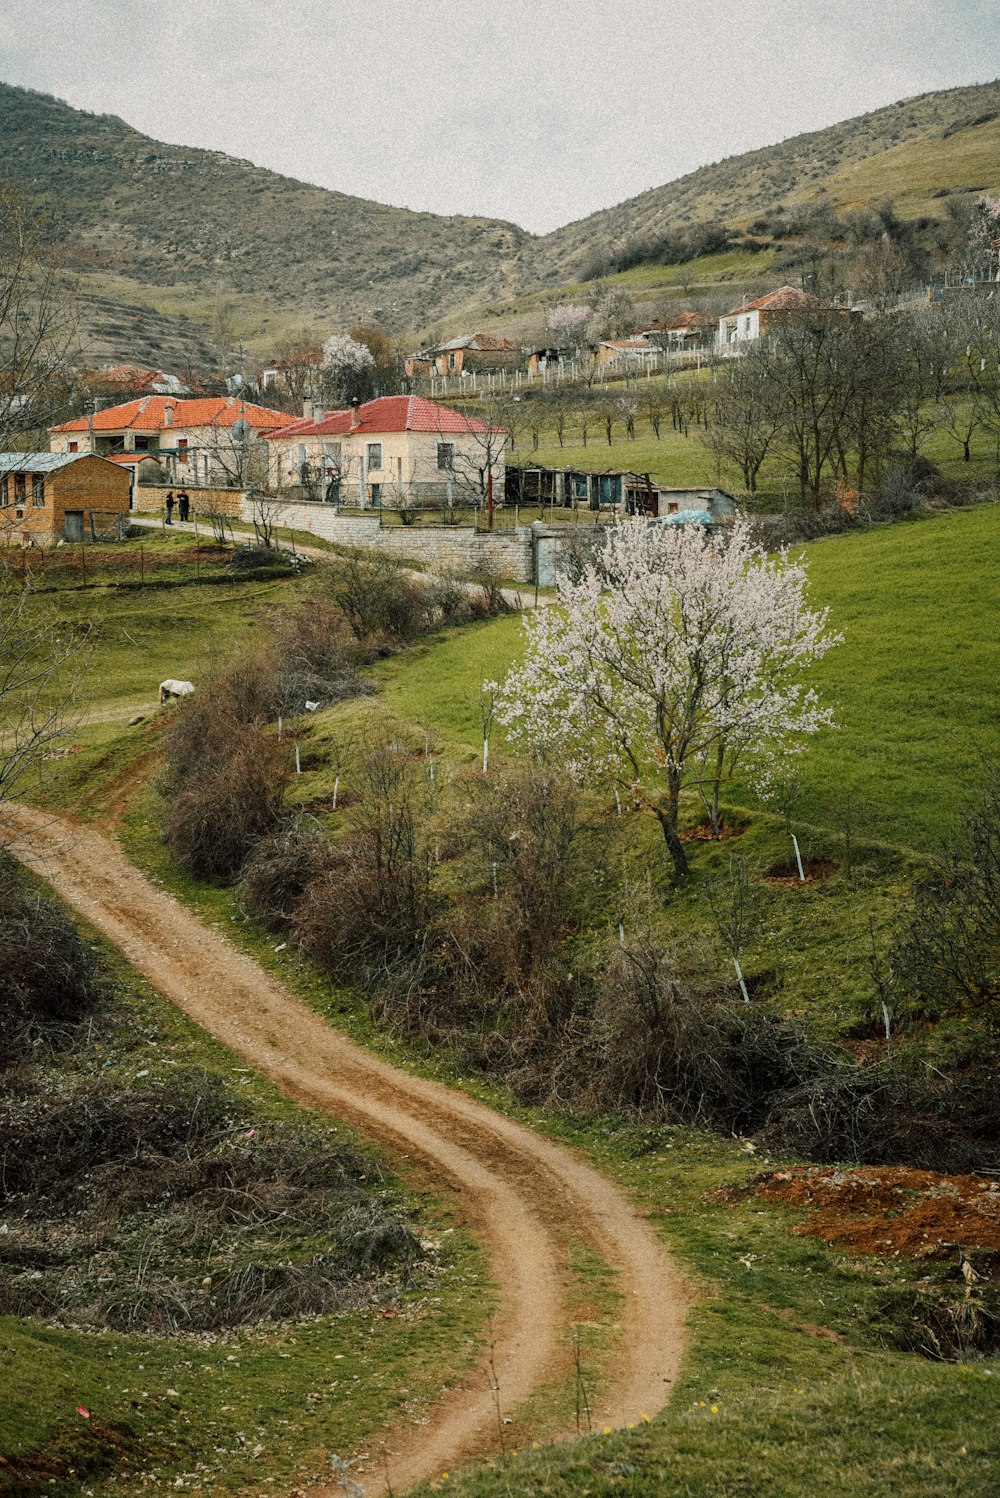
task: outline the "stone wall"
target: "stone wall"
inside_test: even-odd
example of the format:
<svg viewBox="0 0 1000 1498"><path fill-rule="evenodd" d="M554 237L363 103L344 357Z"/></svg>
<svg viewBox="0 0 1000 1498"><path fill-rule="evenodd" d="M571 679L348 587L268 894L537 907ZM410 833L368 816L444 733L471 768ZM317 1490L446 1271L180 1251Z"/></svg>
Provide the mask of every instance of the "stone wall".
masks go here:
<svg viewBox="0 0 1000 1498"><path fill-rule="evenodd" d="M190 497L192 518L203 513L207 509L216 510L234 519L241 519L245 506L245 497L242 491L229 488L207 488L190 485L165 483L155 485L139 484L135 487L132 508L135 513L164 514L166 495L171 491L175 496L183 491ZM173 514L177 518L176 507Z"/></svg>
<svg viewBox="0 0 1000 1498"><path fill-rule="evenodd" d="M468 575L485 561L504 578L525 583L533 580L533 541L529 528L490 533L477 532L473 526L382 526L378 515L342 516L333 506L311 503L282 502L278 524L311 533L335 544L387 552L404 559L423 564L433 570L453 570ZM244 502L243 519L252 519L249 504Z"/></svg>

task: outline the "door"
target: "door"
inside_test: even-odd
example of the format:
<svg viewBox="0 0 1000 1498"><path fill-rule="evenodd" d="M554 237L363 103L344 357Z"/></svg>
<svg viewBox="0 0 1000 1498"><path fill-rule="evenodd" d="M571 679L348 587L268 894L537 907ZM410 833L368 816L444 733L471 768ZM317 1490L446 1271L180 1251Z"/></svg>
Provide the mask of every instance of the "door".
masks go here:
<svg viewBox="0 0 1000 1498"><path fill-rule="evenodd" d="M64 535L66 540L72 542L83 542L83 525L84 515L83 511L67 510L64 514Z"/></svg>

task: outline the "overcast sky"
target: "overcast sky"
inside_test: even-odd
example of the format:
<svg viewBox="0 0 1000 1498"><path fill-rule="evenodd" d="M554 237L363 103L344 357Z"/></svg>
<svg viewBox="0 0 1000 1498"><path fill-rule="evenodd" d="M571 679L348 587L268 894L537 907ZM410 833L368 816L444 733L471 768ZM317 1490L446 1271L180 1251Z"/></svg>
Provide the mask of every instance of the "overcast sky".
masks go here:
<svg viewBox="0 0 1000 1498"><path fill-rule="evenodd" d="M99 0L0 0L0 79L56 94L78 108L115 114L156 139L226 151L307 181L392 204L447 213L473 213L509 219L542 232L718 159L858 114L911 94L1000 77L1000 0L568 0Z"/></svg>

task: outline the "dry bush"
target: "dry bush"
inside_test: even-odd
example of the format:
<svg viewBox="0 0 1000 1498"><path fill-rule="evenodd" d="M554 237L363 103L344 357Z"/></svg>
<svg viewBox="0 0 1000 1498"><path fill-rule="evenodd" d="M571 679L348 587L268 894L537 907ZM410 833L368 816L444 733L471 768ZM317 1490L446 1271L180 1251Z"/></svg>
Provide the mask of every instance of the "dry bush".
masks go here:
<svg viewBox="0 0 1000 1498"><path fill-rule="evenodd" d="M221 724L208 718L214 737L199 768L177 789L171 801L167 819L167 840L174 855L183 868L200 878L225 881L236 877L249 854L262 839L275 833L282 821L284 792L288 774L285 752L275 739L261 729L222 720ZM170 765L170 783L178 785L177 766Z"/></svg>
<svg viewBox="0 0 1000 1498"><path fill-rule="evenodd" d="M1000 1162L1000 1150L996 1138L996 1119L1000 1105L1000 1086L993 1076L978 1082L956 1082L939 1073L933 1076L895 1059L864 1067L828 1059L812 1078L778 1096L764 1124L764 1136L775 1148L825 1162L844 1160L874 1164L898 1164L947 1173L995 1170Z"/></svg>
<svg viewBox="0 0 1000 1498"><path fill-rule="evenodd" d="M106 992L106 982L94 956L57 903L29 891L12 864L0 856L0 1068L17 1062L39 1044L56 1044L69 1037L82 1020L88 1017Z"/></svg>
<svg viewBox="0 0 1000 1498"><path fill-rule="evenodd" d="M179 706L165 736L166 768L162 784L169 791L178 791L206 769L225 762L231 754L234 741L242 730L262 727L277 713L280 697L273 660L264 652L250 652L225 672L210 679L204 687Z"/></svg>
<svg viewBox="0 0 1000 1498"><path fill-rule="evenodd" d="M579 1090L592 1106L661 1121L706 1126L727 1132L749 1132L761 1125L776 1096L815 1072L821 1061L795 1026L770 1017L755 1006L734 1001L710 986L696 958L660 947L649 935L640 934L628 944L613 949L605 967L586 1042L586 1074L579 1077Z"/></svg>
<svg viewBox="0 0 1000 1498"><path fill-rule="evenodd" d="M346 558L331 571L328 586L331 597L342 611L358 640L384 639L391 642L404 642L415 638L433 623L433 612L429 593L408 575L401 561L392 556L378 553L355 554Z"/></svg>
<svg viewBox="0 0 1000 1498"><path fill-rule="evenodd" d="M572 978L568 971L567 944L584 926L602 892L604 844L598 829L586 817L579 792L565 777L541 765L470 783L469 801L456 837L465 851L464 878L476 898L454 902L441 922L449 979L437 988L456 1017L477 1007L489 1015L499 1003L533 1027L556 1024L572 1006Z"/></svg>
<svg viewBox="0 0 1000 1498"><path fill-rule="evenodd" d="M422 772L392 746L378 746L363 761L350 829L341 842L328 850L324 868L308 885L292 922L298 939L305 950L334 975L353 980L416 958L423 949L438 902L432 890L429 821L431 806L428 784Z"/></svg>
<svg viewBox="0 0 1000 1498"><path fill-rule="evenodd" d="M314 599L283 616L279 623L272 653L278 678L277 699L279 709L284 713L301 712L307 700L323 706L371 692L372 686L359 675L356 668L366 657L366 652L360 649L343 611L336 605L321 599Z"/></svg>
<svg viewBox="0 0 1000 1498"><path fill-rule="evenodd" d="M241 868L238 892L244 910L270 927L280 929L291 920L307 886L322 870L326 861L327 847L315 822L302 818L283 826L256 844Z"/></svg>
<svg viewBox="0 0 1000 1498"><path fill-rule="evenodd" d="M990 768L979 805L967 821L962 835L915 888L907 926L893 953L892 966L902 988L898 1006L903 1013L922 1020L963 1012L981 1017L995 1033L1000 1025L1000 770Z"/></svg>
<svg viewBox="0 0 1000 1498"><path fill-rule="evenodd" d="M271 1121L248 1130L235 1098L212 1075L191 1069L158 1084L122 1087L101 1080L53 1093L6 1097L0 1108L8 1167L0 1184L0 1204L9 1229L0 1240L0 1314L58 1316L61 1321L159 1333L223 1329L267 1319L350 1308L369 1298L376 1283L407 1276L422 1252L412 1232L385 1194L370 1195L379 1167L327 1133ZM320 1234L326 1247L317 1255L314 1244Z"/></svg>

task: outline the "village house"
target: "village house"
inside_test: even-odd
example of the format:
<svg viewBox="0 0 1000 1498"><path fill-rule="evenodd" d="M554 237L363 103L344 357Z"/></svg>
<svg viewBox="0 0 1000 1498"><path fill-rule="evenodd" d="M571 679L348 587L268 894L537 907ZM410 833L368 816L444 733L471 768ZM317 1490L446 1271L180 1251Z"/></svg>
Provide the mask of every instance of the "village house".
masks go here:
<svg viewBox="0 0 1000 1498"><path fill-rule="evenodd" d="M94 372L87 380L91 387L105 390L108 394L129 392L134 395L153 394L180 396L188 396L192 393L190 387L181 382L178 376L160 370L145 368L129 362Z"/></svg>
<svg viewBox="0 0 1000 1498"><path fill-rule="evenodd" d="M721 353L739 351L739 347L762 337L775 322L794 314L800 314L806 309L815 305L815 299L797 288L784 286L725 314L718 321L718 346Z"/></svg>
<svg viewBox="0 0 1000 1498"><path fill-rule="evenodd" d="M677 352L704 347L710 342L715 330L715 321L696 311L680 311L654 321L635 335L671 352Z"/></svg>
<svg viewBox="0 0 1000 1498"><path fill-rule="evenodd" d="M268 432L288 424L288 413L259 406L235 396L182 399L152 395L94 412L50 428L50 450L66 454L93 452L106 457L126 453L156 453L165 464L167 481L193 486L243 487L267 467L267 451L262 440Z"/></svg>
<svg viewBox="0 0 1000 1498"><path fill-rule="evenodd" d="M570 350L549 346L528 351L526 366L529 379L544 378L566 368L572 363L573 356Z"/></svg>
<svg viewBox="0 0 1000 1498"><path fill-rule="evenodd" d="M656 367L660 360L660 349L644 335L634 335L628 338L622 338L602 340L593 349L593 360L599 368L608 370L637 369L645 371Z"/></svg>
<svg viewBox="0 0 1000 1498"><path fill-rule="evenodd" d="M0 545L54 545L63 540L73 541L119 534L130 507L131 479L124 467L92 454L28 453L0 453Z"/></svg>
<svg viewBox="0 0 1000 1498"><path fill-rule="evenodd" d="M408 377L446 376L487 372L508 366L519 351L517 345L503 336L481 333L471 333L417 352L406 359L404 369Z"/></svg>
<svg viewBox="0 0 1000 1498"><path fill-rule="evenodd" d="M353 506L467 504L478 494L484 494L490 474L498 500L503 495L506 431L416 395L382 397L330 413L313 409L301 419L267 435L271 455L270 478L274 491L300 490L305 498Z"/></svg>

